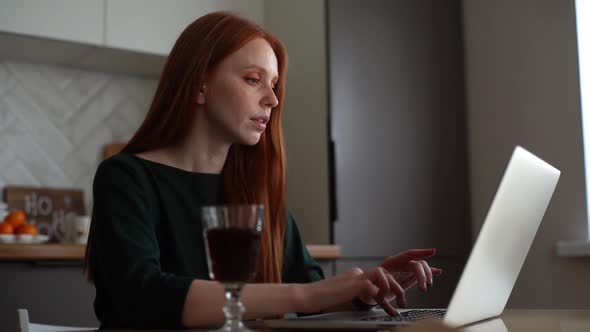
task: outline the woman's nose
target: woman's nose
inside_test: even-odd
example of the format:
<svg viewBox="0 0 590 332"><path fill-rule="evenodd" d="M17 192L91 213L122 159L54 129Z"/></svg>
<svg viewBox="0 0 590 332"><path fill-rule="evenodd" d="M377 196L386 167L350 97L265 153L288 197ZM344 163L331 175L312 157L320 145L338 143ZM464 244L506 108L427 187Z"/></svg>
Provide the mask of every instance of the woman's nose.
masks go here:
<svg viewBox="0 0 590 332"><path fill-rule="evenodd" d="M272 108L276 107L279 103L278 99L273 89L269 87L267 90L268 90L268 92L264 100L264 103L266 107Z"/></svg>

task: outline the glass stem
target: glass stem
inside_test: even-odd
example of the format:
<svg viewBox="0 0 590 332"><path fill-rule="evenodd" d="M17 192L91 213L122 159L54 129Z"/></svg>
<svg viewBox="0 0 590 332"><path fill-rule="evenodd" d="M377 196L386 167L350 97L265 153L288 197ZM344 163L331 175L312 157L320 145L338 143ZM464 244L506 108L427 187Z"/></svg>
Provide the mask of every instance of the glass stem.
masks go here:
<svg viewBox="0 0 590 332"><path fill-rule="evenodd" d="M225 290L227 302L223 309L226 318L225 327L233 331L238 329L245 328L242 322L242 318L244 311L245 313L245 308L241 301L241 292L243 285L241 284L225 284Z"/></svg>

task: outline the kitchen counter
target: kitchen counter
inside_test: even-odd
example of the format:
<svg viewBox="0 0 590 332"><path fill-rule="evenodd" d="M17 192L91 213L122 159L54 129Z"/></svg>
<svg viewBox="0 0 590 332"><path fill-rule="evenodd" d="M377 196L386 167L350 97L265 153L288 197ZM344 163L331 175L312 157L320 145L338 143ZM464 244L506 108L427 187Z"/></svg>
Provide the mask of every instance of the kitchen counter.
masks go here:
<svg viewBox="0 0 590 332"><path fill-rule="evenodd" d="M0 244L0 260L9 261L27 261L50 260L83 260L86 246L81 244ZM340 246L336 245L306 245L310 253L316 260L332 260L340 258Z"/></svg>

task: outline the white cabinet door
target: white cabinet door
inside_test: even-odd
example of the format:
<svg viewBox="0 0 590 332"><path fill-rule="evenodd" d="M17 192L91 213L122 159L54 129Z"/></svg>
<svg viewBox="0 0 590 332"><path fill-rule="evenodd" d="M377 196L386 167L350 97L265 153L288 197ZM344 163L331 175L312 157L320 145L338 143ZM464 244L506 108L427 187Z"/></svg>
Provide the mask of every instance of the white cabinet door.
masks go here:
<svg viewBox="0 0 590 332"><path fill-rule="evenodd" d="M104 0L53 0L49 1L35 0L0 0L0 31L77 42L99 45L103 44Z"/></svg>
<svg viewBox="0 0 590 332"><path fill-rule="evenodd" d="M106 25L105 46L164 55L168 54L177 38L187 25L199 17L214 11L227 10L236 12L263 25L263 0L106 0Z"/></svg>

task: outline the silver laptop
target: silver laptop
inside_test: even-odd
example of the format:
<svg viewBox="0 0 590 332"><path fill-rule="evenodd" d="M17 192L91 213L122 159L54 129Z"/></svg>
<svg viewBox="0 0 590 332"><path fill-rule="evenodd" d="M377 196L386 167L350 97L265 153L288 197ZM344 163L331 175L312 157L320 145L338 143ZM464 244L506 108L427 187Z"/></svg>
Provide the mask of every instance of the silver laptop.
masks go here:
<svg viewBox="0 0 590 332"><path fill-rule="evenodd" d="M265 326L280 328L321 328L334 329L357 328L376 328L400 324L407 324L424 317L440 316L446 324L453 326L461 326L500 315L503 311L553 193L561 172L521 147L517 146L513 153L481 230L447 309L413 309L399 310L402 318L390 317L381 309L361 312L338 312L286 319L258 322Z"/></svg>

